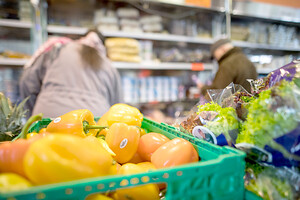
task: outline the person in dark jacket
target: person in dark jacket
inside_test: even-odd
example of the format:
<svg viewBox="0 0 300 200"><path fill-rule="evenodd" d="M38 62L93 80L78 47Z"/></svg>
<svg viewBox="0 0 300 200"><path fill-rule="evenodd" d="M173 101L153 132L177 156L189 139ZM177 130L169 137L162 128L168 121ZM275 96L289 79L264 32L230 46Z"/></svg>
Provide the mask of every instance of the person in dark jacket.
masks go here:
<svg viewBox="0 0 300 200"><path fill-rule="evenodd" d="M220 39L213 44L210 49L211 55L218 61L219 67L214 79L211 85L204 85L199 82L198 86L201 90L202 95L206 95L207 89L222 89L229 85L232 81L235 85L236 84L243 86L249 93L251 89L250 84L246 79L257 79L257 74L255 66L251 62L242 51L240 48L233 46L229 39Z"/></svg>

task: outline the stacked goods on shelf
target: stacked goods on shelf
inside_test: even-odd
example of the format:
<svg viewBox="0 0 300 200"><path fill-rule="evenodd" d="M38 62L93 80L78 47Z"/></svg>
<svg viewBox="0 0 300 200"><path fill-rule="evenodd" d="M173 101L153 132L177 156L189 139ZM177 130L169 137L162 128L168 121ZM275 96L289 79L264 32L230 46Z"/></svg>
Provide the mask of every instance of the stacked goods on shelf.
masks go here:
<svg viewBox="0 0 300 200"><path fill-rule="evenodd" d="M0 59L1 57L6 58L17 58L21 59L30 58L30 55L18 52L7 50L0 52Z"/></svg>
<svg viewBox="0 0 300 200"><path fill-rule="evenodd" d="M140 46L140 55L143 62L149 62L153 61L153 42L149 40L150 41L145 40L141 40L140 42L139 40Z"/></svg>
<svg viewBox="0 0 300 200"><path fill-rule="evenodd" d="M31 20L31 16L32 18L31 14L32 10L31 12L31 5L29 1L21 0L23 1L19 1L19 12L18 10L19 19L22 21L26 21L30 22Z"/></svg>
<svg viewBox="0 0 300 200"><path fill-rule="evenodd" d="M231 35L232 40L247 41L253 43L266 44L283 47L299 47L300 43L299 42L299 34L297 31L297 27L294 27L285 25L281 25L269 23L256 22L252 22L247 25L233 22L231 29Z"/></svg>
<svg viewBox="0 0 300 200"><path fill-rule="evenodd" d="M252 82L252 94L247 93L241 86L231 84L224 89L214 90L209 90L208 92L213 102L195 107L188 119L181 123L180 127L185 133L218 145L230 145L246 152L248 161L247 175L245 179L245 188L266 199L299 199L299 194L300 174L300 152L298 147L300 143L299 120L300 107L299 106L300 98L299 94L300 90L300 86L299 61L295 61L272 72L265 78L256 80Z"/></svg>
<svg viewBox="0 0 300 200"><path fill-rule="evenodd" d="M72 111L54 119L43 119L41 114L31 117L25 125L19 138L14 141L0 144L0 199L12 198L17 199L26 199L41 198L46 200L55 199L67 199L72 198L84 199L89 195L88 199L130 199L180 199L184 198L193 199L205 199L210 198L219 199L225 195L229 197L243 198L244 191L242 182L245 168L244 153L229 147L222 148L188 137L182 138L178 137L179 132L147 119L136 108L123 104L115 104L95 123L93 114L85 109ZM33 133L27 135L28 130Z"/></svg>
<svg viewBox="0 0 300 200"><path fill-rule="evenodd" d="M132 62L137 63L141 60L139 55L140 53L140 48L139 43L137 40L128 38L109 38L105 40L105 45L107 50L107 54L109 58L113 61Z"/></svg>
<svg viewBox="0 0 300 200"><path fill-rule="evenodd" d="M200 49L190 50L192 49L178 48L173 48L169 49L163 49L159 51L159 56L160 61L165 62L184 62L191 63L202 62L206 62L210 61L210 55L208 51L206 50Z"/></svg>
<svg viewBox="0 0 300 200"><path fill-rule="evenodd" d="M132 8L118 8L117 11L116 11L119 18L120 29L121 31L130 32L137 32L139 33L144 31L141 29L139 20L140 14L138 9Z"/></svg>
<svg viewBox="0 0 300 200"><path fill-rule="evenodd" d="M161 102L178 101L178 90L180 81L178 77L174 77L152 76L141 78L137 78L126 75L122 77L123 88L124 94L124 101L130 103L137 103L154 102L159 101L157 102Z"/></svg>
<svg viewBox="0 0 300 200"><path fill-rule="evenodd" d="M108 10L106 11L103 9L99 10L96 10L94 14L94 23L98 28L101 31L117 31L119 30L118 19L116 15L116 12L112 10Z"/></svg>
<svg viewBox="0 0 300 200"><path fill-rule="evenodd" d="M258 70L261 69L269 69L273 71L274 70L278 68L278 66L282 66L286 63L288 63L293 60L294 60L292 55L281 56L263 55L250 55L249 58L255 65Z"/></svg>
<svg viewBox="0 0 300 200"><path fill-rule="evenodd" d="M174 35L186 35L186 24L185 20L181 19L182 20L172 20L170 23L170 25L169 32Z"/></svg>
<svg viewBox="0 0 300 200"><path fill-rule="evenodd" d="M231 39L234 40L247 41L247 40L249 37L249 28L247 26L243 25L234 25L234 23L231 27Z"/></svg>
<svg viewBox="0 0 300 200"><path fill-rule="evenodd" d="M142 17L141 17L140 21L142 28L144 32L155 32L159 33L163 31L162 17L161 16L153 15L147 15Z"/></svg>
<svg viewBox="0 0 300 200"><path fill-rule="evenodd" d="M102 9L94 11L94 24L98 26L101 31L118 31L120 30L126 32L134 32L138 33L145 32L152 32L159 33L163 31L163 26L162 17L158 15L147 15L140 17L140 11L134 8L121 7L115 10L107 9Z"/></svg>

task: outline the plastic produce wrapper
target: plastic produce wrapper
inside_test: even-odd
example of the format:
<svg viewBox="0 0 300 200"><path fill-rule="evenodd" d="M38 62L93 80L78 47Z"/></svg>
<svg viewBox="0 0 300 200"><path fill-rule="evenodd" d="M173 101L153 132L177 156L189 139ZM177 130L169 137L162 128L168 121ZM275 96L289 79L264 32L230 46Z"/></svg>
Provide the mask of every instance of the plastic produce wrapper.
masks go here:
<svg viewBox="0 0 300 200"><path fill-rule="evenodd" d="M245 188L266 200L275 200L279 199L284 200L295 200L300 198L300 177L298 169L292 169L284 167L276 168L272 166L264 165L260 165L256 163L247 163L245 176L244 179Z"/></svg>
<svg viewBox="0 0 300 200"><path fill-rule="evenodd" d="M201 123L189 123L186 121L182 123L182 127L186 127L186 129L180 130L191 134L196 137L221 146L225 145L234 146L234 144L238 135L240 126L240 119L244 119L247 115L247 111L246 106L252 97L242 86L236 84L230 83L226 88L222 89L214 89L208 90L209 97L211 98L211 102L203 105L198 105L196 110L195 106L193 109L197 111L188 117L194 121ZM187 127L186 124L190 124L192 126Z"/></svg>
<svg viewBox="0 0 300 200"><path fill-rule="evenodd" d="M240 126L240 118L246 118L247 112L246 105L248 101L252 97L242 86L235 84L231 83L224 89L220 89L208 90L209 97L211 98L211 102L204 104L199 104L193 107L192 112L187 119L180 124L180 129L181 131L192 135L196 137L221 146L225 145L234 146L235 141L238 135Z"/></svg>
<svg viewBox="0 0 300 200"><path fill-rule="evenodd" d="M192 135L193 129L197 126L203 126L198 114L197 115L199 105L203 105L209 102L207 100L204 96L200 96L198 103L193 106L188 114L184 116L181 116L181 118L177 117L175 125L174 123L173 126L178 128L181 132L191 135ZM202 138L200 139L206 139L204 138L206 137Z"/></svg>
<svg viewBox="0 0 300 200"><path fill-rule="evenodd" d="M267 78L267 82L260 82L264 87L257 92L257 96L251 103L248 108L247 120L243 123L241 131L236 142L236 147L247 152L248 157L259 162L271 164L275 166L300 166L300 127L299 122L300 106L300 89L297 85L299 74L299 65L297 62L293 62L269 74Z"/></svg>
<svg viewBox="0 0 300 200"><path fill-rule="evenodd" d="M236 147L246 152L250 159L263 163L268 163L277 166L300 166L300 119L300 78L299 61L295 61L290 64L284 66L272 72L265 78L252 82L259 86L253 95L249 94L240 86L232 84L221 90L210 90L209 92L212 102L208 104L198 106L198 112L193 107L193 115L189 116L190 122L186 121L181 123L181 131L188 133L198 138L220 145L228 145Z"/></svg>
<svg viewBox="0 0 300 200"><path fill-rule="evenodd" d="M265 78L258 79L254 81L250 81L252 90L251 93L254 94L258 94L262 91L268 89L273 86L277 83L283 80L290 81L292 81L294 77L299 77L300 67L300 60L294 60L294 61L288 64L269 73L268 76L264 77Z"/></svg>
<svg viewBox="0 0 300 200"><path fill-rule="evenodd" d="M225 145L233 146L237 137L239 130L240 125L235 109L232 107L227 107L223 108L217 103L213 102L198 106L198 110L197 114L199 115L200 120L204 127L195 127L192 133L196 138L200 136L196 134L204 134L209 136L207 141L220 145L220 146Z"/></svg>
<svg viewBox="0 0 300 200"><path fill-rule="evenodd" d="M179 125L179 129L180 131L191 135L194 128L194 127L198 126L203 125L201 122L197 113L198 109L198 105L200 105L200 103L196 103L198 104L194 105L188 115L182 120L177 122Z"/></svg>
<svg viewBox="0 0 300 200"><path fill-rule="evenodd" d="M222 89L212 89L208 90L208 93L212 101L218 104L223 108L228 107L233 107L236 111L237 114L239 118L240 119L244 121L246 119L247 113L247 109L249 102L253 100L253 96L246 91L241 85L230 83L226 88Z"/></svg>

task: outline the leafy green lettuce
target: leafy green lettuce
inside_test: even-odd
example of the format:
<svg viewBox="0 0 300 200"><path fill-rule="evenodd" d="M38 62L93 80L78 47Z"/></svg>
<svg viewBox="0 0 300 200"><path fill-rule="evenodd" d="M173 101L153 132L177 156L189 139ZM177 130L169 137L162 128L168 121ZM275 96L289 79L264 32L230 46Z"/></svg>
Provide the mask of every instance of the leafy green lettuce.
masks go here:
<svg viewBox="0 0 300 200"><path fill-rule="evenodd" d="M250 180L245 180L245 188L266 200L278 199L287 200L292 200L294 199L294 195L292 187L287 179L282 177L278 177L275 173L276 171L277 170L270 167L263 167L257 164L252 164L254 165L248 165L248 167L246 170L246 175L249 177L247 178L251 177Z"/></svg>
<svg viewBox="0 0 300 200"><path fill-rule="evenodd" d="M247 120L243 123L241 132L238 136L236 143L248 143L256 145L259 147L263 148L266 144L270 144L274 138L276 138L285 134L296 128L298 123L296 120L297 111L294 108L295 104L293 96L293 82L282 81L281 84L270 89L264 91L260 93L258 98L254 100L249 104L248 111Z"/></svg>
<svg viewBox="0 0 300 200"><path fill-rule="evenodd" d="M231 141L231 138L229 132L234 130L238 130L239 128L239 123L237 115L235 109L231 107L222 108L221 106L216 103L211 102L213 103L207 103L203 105L198 106L198 110L197 114L199 114L204 111L213 111L218 113L217 117L213 120L212 121L208 121L204 126L208 128L210 130L217 136L221 134L222 133L225 135L226 139Z"/></svg>

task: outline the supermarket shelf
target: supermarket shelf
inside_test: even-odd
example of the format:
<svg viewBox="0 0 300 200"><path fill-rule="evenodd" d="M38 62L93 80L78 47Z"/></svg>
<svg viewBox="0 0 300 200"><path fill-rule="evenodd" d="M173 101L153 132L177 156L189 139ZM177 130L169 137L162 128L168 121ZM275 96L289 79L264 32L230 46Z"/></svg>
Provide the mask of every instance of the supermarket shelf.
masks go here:
<svg viewBox="0 0 300 200"><path fill-rule="evenodd" d="M18 20L6 19L0 19L0 26L10 27L21 28L31 28L32 24L31 22L27 22Z"/></svg>
<svg viewBox="0 0 300 200"><path fill-rule="evenodd" d="M265 3L256 2L252 1L242 1L234 0L232 6L232 16L255 18L263 19L265 20L278 21L288 23L294 23L299 26L300 20L300 10L296 8Z"/></svg>
<svg viewBox="0 0 300 200"><path fill-rule="evenodd" d="M279 22L289 24L296 24L296 25L300 23L300 19L296 19L289 17L277 17L269 16L271 17L257 15L250 13L252 14L248 14L242 13L238 11L232 11L231 14L232 17L254 18L259 19L267 21Z"/></svg>
<svg viewBox="0 0 300 200"><path fill-rule="evenodd" d="M190 63L137 63L117 62L113 62L113 66L118 69L140 69L159 70L192 70L196 71L211 70L213 69L213 64L207 63L202 63L204 64L198 63L194 64Z"/></svg>
<svg viewBox="0 0 300 200"><path fill-rule="evenodd" d="M133 33L118 31L110 32L112 31L103 31L102 34L106 37L122 37L138 39L154 40L161 41L185 42L191 43L206 44L212 44L214 39L206 38L190 37L186 36L176 35L163 34L155 33ZM88 29L89 28L79 27L70 27L64 26L48 25L47 29L49 33L64 34L69 34L82 35L86 33Z"/></svg>
<svg viewBox="0 0 300 200"><path fill-rule="evenodd" d="M68 34L81 35L85 34L88 30L88 28L82 27L75 27L67 26L53 25L49 25L47 26L47 30L49 33L64 34Z"/></svg>
<svg viewBox="0 0 300 200"><path fill-rule="evenodd" d="M29 59L24 59L8 58L0 58L0 65L6 65L17 66L21 66L25 65L28 60Z"/></svg>
<svg viewBox="0 0 300 200"><path fill-rule="evenodd" d="M258 74L268 74L276 69L270 68L258 68L257 71Z"/></svg>
<svg viewBox="0 0 300 200"><path fill-rule="evenodd" d="M211 44L215 41L213 39L209 38L205 38L193 37L177 35L164 34L154 33L138 33L120 32L122 31L114 32L106 32L102 32L102 34L107 37L125 37L139 39L155 40L160 41L164 41L183 42L192 43L207 44Z"/></svg>
<svg viewBox="0 0 300 200"><path fill-rule="evenodd" d="M295 47L297 48L292 47L288 47L278 46L266 44L260 44L252 43L241 41L233 41L233 44L236 46L246 48L263 49L268 50L272 50L289 51L298 52L300 51L300 47Z"/></svg>
<svg viewBox="0 0 300 200"><path fill-rule="evenodd" d="M197 71L208 70L212 70L213 68L213 64L207 63L202 64L196 63L197 64L187 63L138 63L118 62L112 62L112 64L115 68L120 69L142 69L163 70L193 70ZM0 65L4 65L21 66L25 65L28 60L29 59L25 59L5 58L0 58Z"/></svg>
<svg viewBox="0 0 300 200"><path fill-rule="evenodd" d="M225 12L224 1L222 0L217 0L211 1L210 5L201 4L201 2L200 1L195 4L188 4L181 0L177 1L179 0L141 0L143 1L137 0L115 0L113 1L122 2L128 2L137 3L135 2L141 3L139 2L146 3L155 3L163 5L175 6L180 7L201 9L205 10L221 12Z"/></svg>

